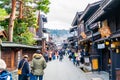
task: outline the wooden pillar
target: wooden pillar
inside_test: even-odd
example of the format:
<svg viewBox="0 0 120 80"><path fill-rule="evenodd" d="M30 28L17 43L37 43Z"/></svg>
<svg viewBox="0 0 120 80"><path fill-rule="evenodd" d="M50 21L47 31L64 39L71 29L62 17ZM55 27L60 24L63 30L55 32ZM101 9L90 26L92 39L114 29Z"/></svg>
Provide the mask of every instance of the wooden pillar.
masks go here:
<svg viewBox="0 0 120 80"><path fill-rule="evenodd" d="M16 64L20 64L19 63L22 58L22 49L20 49L17 53L18 57L17 55L17 61L18 63Z"/></svg>
<svg viewBox="0 0 120 80"><path fill-rule="evenodd" d="M11 68L14 68L15 67L14 63L15 65L15 55L13 49L11 52Z"/></svg>

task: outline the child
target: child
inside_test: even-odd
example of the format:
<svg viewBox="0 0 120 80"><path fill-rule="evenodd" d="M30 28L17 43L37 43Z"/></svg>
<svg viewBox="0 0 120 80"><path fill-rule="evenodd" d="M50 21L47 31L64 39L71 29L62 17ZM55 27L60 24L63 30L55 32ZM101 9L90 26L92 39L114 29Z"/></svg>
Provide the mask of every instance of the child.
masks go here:
<svg viewBox="0 0 120 80"><path fill-rule="evenodd" d="M11 73L6 70L6 62L5 64L4 60L0 59L0 80L12 80L12 76Z"/></svg>

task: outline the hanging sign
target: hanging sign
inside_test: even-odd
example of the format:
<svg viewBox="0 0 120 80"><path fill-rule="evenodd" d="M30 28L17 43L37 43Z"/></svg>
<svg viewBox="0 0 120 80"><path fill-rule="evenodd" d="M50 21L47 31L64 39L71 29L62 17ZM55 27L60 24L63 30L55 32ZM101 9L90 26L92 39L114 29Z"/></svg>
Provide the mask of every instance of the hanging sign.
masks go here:
<svg viewBox="0 0 120 80"><path fill-rule="evenodd" d="M97 45L98 49L104 49L105 48L105 44L103 43L104 44L99 44Z"/></svg>
<svg viewBox="0 0 120 80"><path fill-rule="evenodd" d="M101 35L102 38L107 37L109 37L111 35L111 31L109 27L108 28L107 20L104 20L102 23L102 28L99 29L99 31Z"/></svg>
<svg viewBox="0 0 120 80"><path fill-rule="evenodd" d="M105 37L109 37L111 33L109 27L103 27L99 29L99 33L100 32L102 38Z"/></svg>
<svg viewBox="0 0 120 80"><path fill-rule="evenodd" d="M98 69L98 59L92 59L92 67L94 70Z"/></svg>

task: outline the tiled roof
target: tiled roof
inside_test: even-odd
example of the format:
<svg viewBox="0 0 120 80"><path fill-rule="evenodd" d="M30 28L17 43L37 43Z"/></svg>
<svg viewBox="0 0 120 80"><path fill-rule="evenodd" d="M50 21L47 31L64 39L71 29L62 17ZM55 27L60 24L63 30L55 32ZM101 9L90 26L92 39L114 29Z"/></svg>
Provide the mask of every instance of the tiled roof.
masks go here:
<svg viewBox="0 0 120 80"><path fill-rule="evenodd" d="M43 47L40 46L32 46L21 44L10 42L2 42L1 45L3 47L14 47L27 48L31 48L38 49Z"/></svg>

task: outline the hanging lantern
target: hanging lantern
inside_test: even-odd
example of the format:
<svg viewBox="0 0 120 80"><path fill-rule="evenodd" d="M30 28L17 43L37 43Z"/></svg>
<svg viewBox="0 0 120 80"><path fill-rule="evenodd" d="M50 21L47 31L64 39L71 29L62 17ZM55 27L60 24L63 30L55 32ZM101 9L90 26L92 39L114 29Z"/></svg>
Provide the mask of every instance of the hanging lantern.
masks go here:
<svg viewBox="0 0 120 80"><path fill-rule="evenodd" d="M117 47L116 46L113 42L111 45L111 49L112 47L113 49Z"/></svg>
<svg viewBox="0 0 120 80"><path fill-rule="evenodd" d="M111 60L110 57L108 61L109 63L110 64L111 64Z"/></svg>
<svg viewBox="0 0 120 80"><path fill-rule="evenodd" d="M117 53L119 53L119 49L117 47L116 52Z"/></svg>
<svg viewBox="0 0 120 80"><path fill-rule="evenodd" d="M90 42L90 45L92 45L92 42Z"/></svg>
<svg viewBox="0 0 120 80"><path fill-rule="evenodd" d="M108 46L110 44L109 41L106 41L105 44L106 45Z"/></svg>

